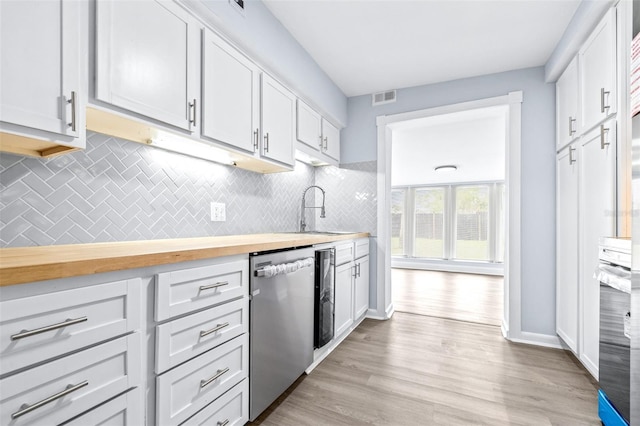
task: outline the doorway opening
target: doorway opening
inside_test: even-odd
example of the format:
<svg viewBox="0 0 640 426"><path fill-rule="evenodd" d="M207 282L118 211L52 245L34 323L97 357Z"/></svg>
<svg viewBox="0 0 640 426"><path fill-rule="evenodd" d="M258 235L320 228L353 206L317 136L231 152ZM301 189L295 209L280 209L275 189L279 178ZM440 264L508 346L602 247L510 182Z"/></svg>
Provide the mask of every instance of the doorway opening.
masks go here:
<svg viewBox="0 0 640 426"><path fill-rule="evenodd" d="M392 127L391 189L391 240L392 292L394 308L399 311L500 326L503 313L503 275L505 220L504 198L505 192L505 162L507 106L501 105L396 122Z"/></svg>
<svg viewBox="0 0 640 426"><path fill-rule="evenodd" d="M392 266L460 273L486 274L497 276L504 274L502 297L503 307L498 319L504 336L510 339L519 338L521 333L520 310L520 144L522 92L513 92L508 95L387 116L378 117L378 226L377 249L377 309L380 317L389 318L393 313ZM451 121L457 114L472 116L481 115L491 111L502 114L502 146L504 155L498 168L504 177L484 177L481 182L461 176L456 182L434 181L406 184L405 192L413 199L407 205L412 209L406 217L403 241L400 245L397 223L394 229L392 217L393 191L401 186L392 183L393 142L402 138L401 132L425 120ZM471 212L459 202L470 191L485 194L487 209L477 209ZM439 187L443 206L440 213L433 206L416 210L416 206L425 200L415 196L431 193L431 199ZM499 214L493 214L502 202L503 233L489 233L500 228ZM453 159L450 164L423 165L423 171L435 170L440 165L456 165ZM462 282L462 277L449 276L450 280ZM398 254L399 245L404 252Z"/></svg>

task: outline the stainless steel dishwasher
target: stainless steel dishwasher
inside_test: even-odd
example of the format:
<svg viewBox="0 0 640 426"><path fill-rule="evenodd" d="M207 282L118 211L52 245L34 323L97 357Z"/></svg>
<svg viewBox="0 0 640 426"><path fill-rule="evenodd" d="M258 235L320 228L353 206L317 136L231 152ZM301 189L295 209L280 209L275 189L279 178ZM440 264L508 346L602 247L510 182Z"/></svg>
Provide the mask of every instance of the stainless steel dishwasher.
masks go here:
<svg viewBox="0 0 640 426"><path fill-rule="evenodd" d="M250 292L250 389L249 394L250 420L254 420L292 384L313 361L314 329L314 249L309 247L284 251L252 254L250 258L251 273Z"/></svg>

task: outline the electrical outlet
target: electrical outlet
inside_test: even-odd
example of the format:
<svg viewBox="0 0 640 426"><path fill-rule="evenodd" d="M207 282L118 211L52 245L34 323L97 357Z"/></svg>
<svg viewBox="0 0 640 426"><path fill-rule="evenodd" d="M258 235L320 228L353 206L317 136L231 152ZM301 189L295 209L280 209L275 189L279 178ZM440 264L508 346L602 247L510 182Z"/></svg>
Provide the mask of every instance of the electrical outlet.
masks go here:
<svg viewBox="0 0 640 426"><path fill-rule="evenodd" d="M215 202L210 202L211 221L226 221L226 205L225 203Z"/></svg>

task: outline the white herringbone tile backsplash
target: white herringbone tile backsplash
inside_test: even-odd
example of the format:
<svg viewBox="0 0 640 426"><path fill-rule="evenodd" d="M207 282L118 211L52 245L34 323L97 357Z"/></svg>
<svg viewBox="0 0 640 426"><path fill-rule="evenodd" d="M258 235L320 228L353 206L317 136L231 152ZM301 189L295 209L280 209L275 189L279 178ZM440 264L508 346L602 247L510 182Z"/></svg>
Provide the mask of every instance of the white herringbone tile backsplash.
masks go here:
<svg viewBox="0 0 640 426"><path fill-rule="evenodd" d="M0 246L6 247L194 237L298 230L300 198L304 189L319 180L327 192L327 218L317 226L330 224L331 230L363 230L375 233L375 162L346 165L344 169L329 167L316 169L299 162L293 172L262 175L94 133L88 133L87 149L48 160L36 159L5 154L0 154ZM209 205L211 201L226 203L226 222L209 221ZM306 219L314 227L314 217ZM350 220L350 214L359 217Z"/></svg>

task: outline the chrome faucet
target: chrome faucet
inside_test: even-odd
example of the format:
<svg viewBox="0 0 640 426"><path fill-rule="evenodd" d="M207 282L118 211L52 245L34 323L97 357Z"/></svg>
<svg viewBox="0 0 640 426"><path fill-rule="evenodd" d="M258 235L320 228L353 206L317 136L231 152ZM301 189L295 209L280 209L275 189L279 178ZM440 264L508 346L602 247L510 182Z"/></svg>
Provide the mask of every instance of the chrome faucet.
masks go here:
<svg viewBox="0 0 640 426"><path fill-rule="evenodd" d="M308 208L320 208L320 218L326 218L325 211L325 190L319 186L313 185L306 188L303 193L301 204L301 209L300 216L301 214L300 225L300 232L305 232L306 227L305 214L305 210ZM318 188L322 193L322 206L318 207L318 206L307 207L306 204L305 199L307 191L312 188Z"/></svg>

